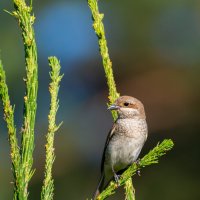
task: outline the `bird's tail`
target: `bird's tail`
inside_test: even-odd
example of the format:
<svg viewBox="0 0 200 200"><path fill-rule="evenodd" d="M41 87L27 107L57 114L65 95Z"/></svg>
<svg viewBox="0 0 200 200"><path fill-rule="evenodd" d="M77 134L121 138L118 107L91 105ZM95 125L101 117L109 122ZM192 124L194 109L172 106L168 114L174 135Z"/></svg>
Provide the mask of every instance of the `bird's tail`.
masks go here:
<svg viewBox="0 0 200 200"><path fill-rule="evenodd" d="M102 172L101 177L100 179L95 193L94 192L93 200L96 200L98 195L100 194L103 189L104 183L104 172L103 174Z"/></svg>

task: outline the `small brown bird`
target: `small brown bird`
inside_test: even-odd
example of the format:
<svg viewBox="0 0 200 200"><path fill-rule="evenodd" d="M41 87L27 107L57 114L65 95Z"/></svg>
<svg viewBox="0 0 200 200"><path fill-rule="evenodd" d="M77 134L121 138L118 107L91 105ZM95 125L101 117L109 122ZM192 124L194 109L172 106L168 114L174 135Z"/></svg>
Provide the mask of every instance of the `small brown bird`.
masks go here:
<svg viewBox="0 0 200 200"><path fill-rule="evenodd" d="M112 110L116 110L118 114L118 117L108 135L104 149L103 154L101 166L101 177L97 189L95 193L94 198L95 200L98 195L108 184L114 177L115 181L118 181L118 177L117 173L125 169L134 162L136 161L145 142L147 138L148 131L147 126L145 113L143 105L139 100L133 97L129 96L121 96L115 101L116 102L107 109Z"/></svg>

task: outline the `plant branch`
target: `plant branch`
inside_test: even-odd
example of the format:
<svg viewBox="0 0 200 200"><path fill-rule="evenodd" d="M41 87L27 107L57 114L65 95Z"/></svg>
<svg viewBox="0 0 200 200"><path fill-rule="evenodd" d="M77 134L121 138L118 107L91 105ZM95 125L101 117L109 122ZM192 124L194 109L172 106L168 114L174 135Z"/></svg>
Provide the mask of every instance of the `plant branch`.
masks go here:
<svg viewBox="0 0 200 200"><path fill-rule="evenodd" d="M109 91L109 104L111 104L119 97L119 93L117 91L115 82L113 74L112 66L112 62L111 62L108 50L106 38L105 34L104 25L102 21L104 16L103 14L99 13L98 5L97 0L88 0L88 4L91 10L93 21L93 27L96 34L98 38L99 48L101 55L103 63L103 65L107 81L107 83ZM117 113L116 112L112 112L112 114L115 121L117 117Z"/></svg>
<svg viewBox="0 0 200 200"><path fill-rule="evenodd" d="M133 186L132 180L131 176L126 182L124 186L125 192L126 197L125 200L135 200L135 190Z"/></svg>
<svg viewBox="0 0 200 200"><path fill-rule="evenodd" d="M28 184L34 172L32 169L33 160L34 140L34 131L36 111L37 105L36 100L37 102L38 78L37 52L36 45L33 26L35 17L31 14L32 10L32 6L27 6L24 0L13 0L15 11L12 12L12 14L17 20L21 29L24 46L25 53L26 75L25 81L26 87L26 92L24 98L24 119L22 131L21 157L20 177L21 177L20 185L19 190L17 194L17 199L24 200L28 198Z"/></svg>
<svg viewBox="0 0 200 200"><path fill-rule="evenodd" d="M99 195L97 199L100 200L102 200L115 193L113 192L120 186L124 185L127 180L131 177L136 174L137 171L149 165L158 163L159 156L160 157L164 155L173 148L174 144L172 140L170 139L166 139L161 143L159 144L155 147L138 162L140 163L133 163L121 176L118 184L112 181L110 183L108 187Z"/></svg>
<svg viewBox="0 0 200 200"><path fill-rule="evenodd" d="M57 126L56 123L56 115L59 105L58 95L59 89L59 85L63 75L60 75L60 64L57 58L55 57L50 57L49 60L49 64L51 68L50 75L51 82L49 86L49 90L51 97L50 112L48 116L49 125L48 128L48 132L46 136L47 142L45 146L46 150L45 171L45 175L43 183L41 196L41 200L53 200L54 182L53 178L52 177L52 169L55 158L54 147L54 135L55 133L59 128L61 124Z"/></svg>
<svg viewBox="0 0 200 200"><path fill-rule="evenodd" d="M7 125L8 132L8 136L10 147L10 152L12 164L12 168L14 179L14 193L16 193L18 185L19 178L20 160L20 155L17 138L16 134L16 130L14 122L14 109L11 104L8 92L8 87L6 83L6 80L5 71L4 71L2 62L0 59L0 98L2 99L4 112L4 120L6 121Z"/></svg>

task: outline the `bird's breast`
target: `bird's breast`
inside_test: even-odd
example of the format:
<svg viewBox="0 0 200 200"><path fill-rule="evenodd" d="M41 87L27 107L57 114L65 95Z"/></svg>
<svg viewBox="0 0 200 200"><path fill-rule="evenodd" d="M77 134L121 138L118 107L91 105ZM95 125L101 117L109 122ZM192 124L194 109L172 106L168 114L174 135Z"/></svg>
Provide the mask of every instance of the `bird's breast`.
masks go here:
<svg viewBox="0 0 200 200"><path fill-rule="evenodd" d="M116 122L116 126L115 133L119 134L120 135L124 135L128 137L139 138L137 137L145 136L146 138L147 134L147 124L145 119L134 119L130 118L132 119L118 119Z"/></svg>

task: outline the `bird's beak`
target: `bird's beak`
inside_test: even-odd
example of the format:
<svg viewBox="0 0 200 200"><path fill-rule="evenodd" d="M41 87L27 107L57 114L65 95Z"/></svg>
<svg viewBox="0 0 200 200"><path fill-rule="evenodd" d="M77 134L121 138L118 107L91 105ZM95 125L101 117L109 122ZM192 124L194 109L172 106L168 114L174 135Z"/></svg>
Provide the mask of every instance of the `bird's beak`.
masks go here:
<svg viewBox="0 0 200 200"><path fill-rule="evenodd" d="M107 110L118 110L120 107L114 104L113 104L107 108L109 109Z"/></svg>

